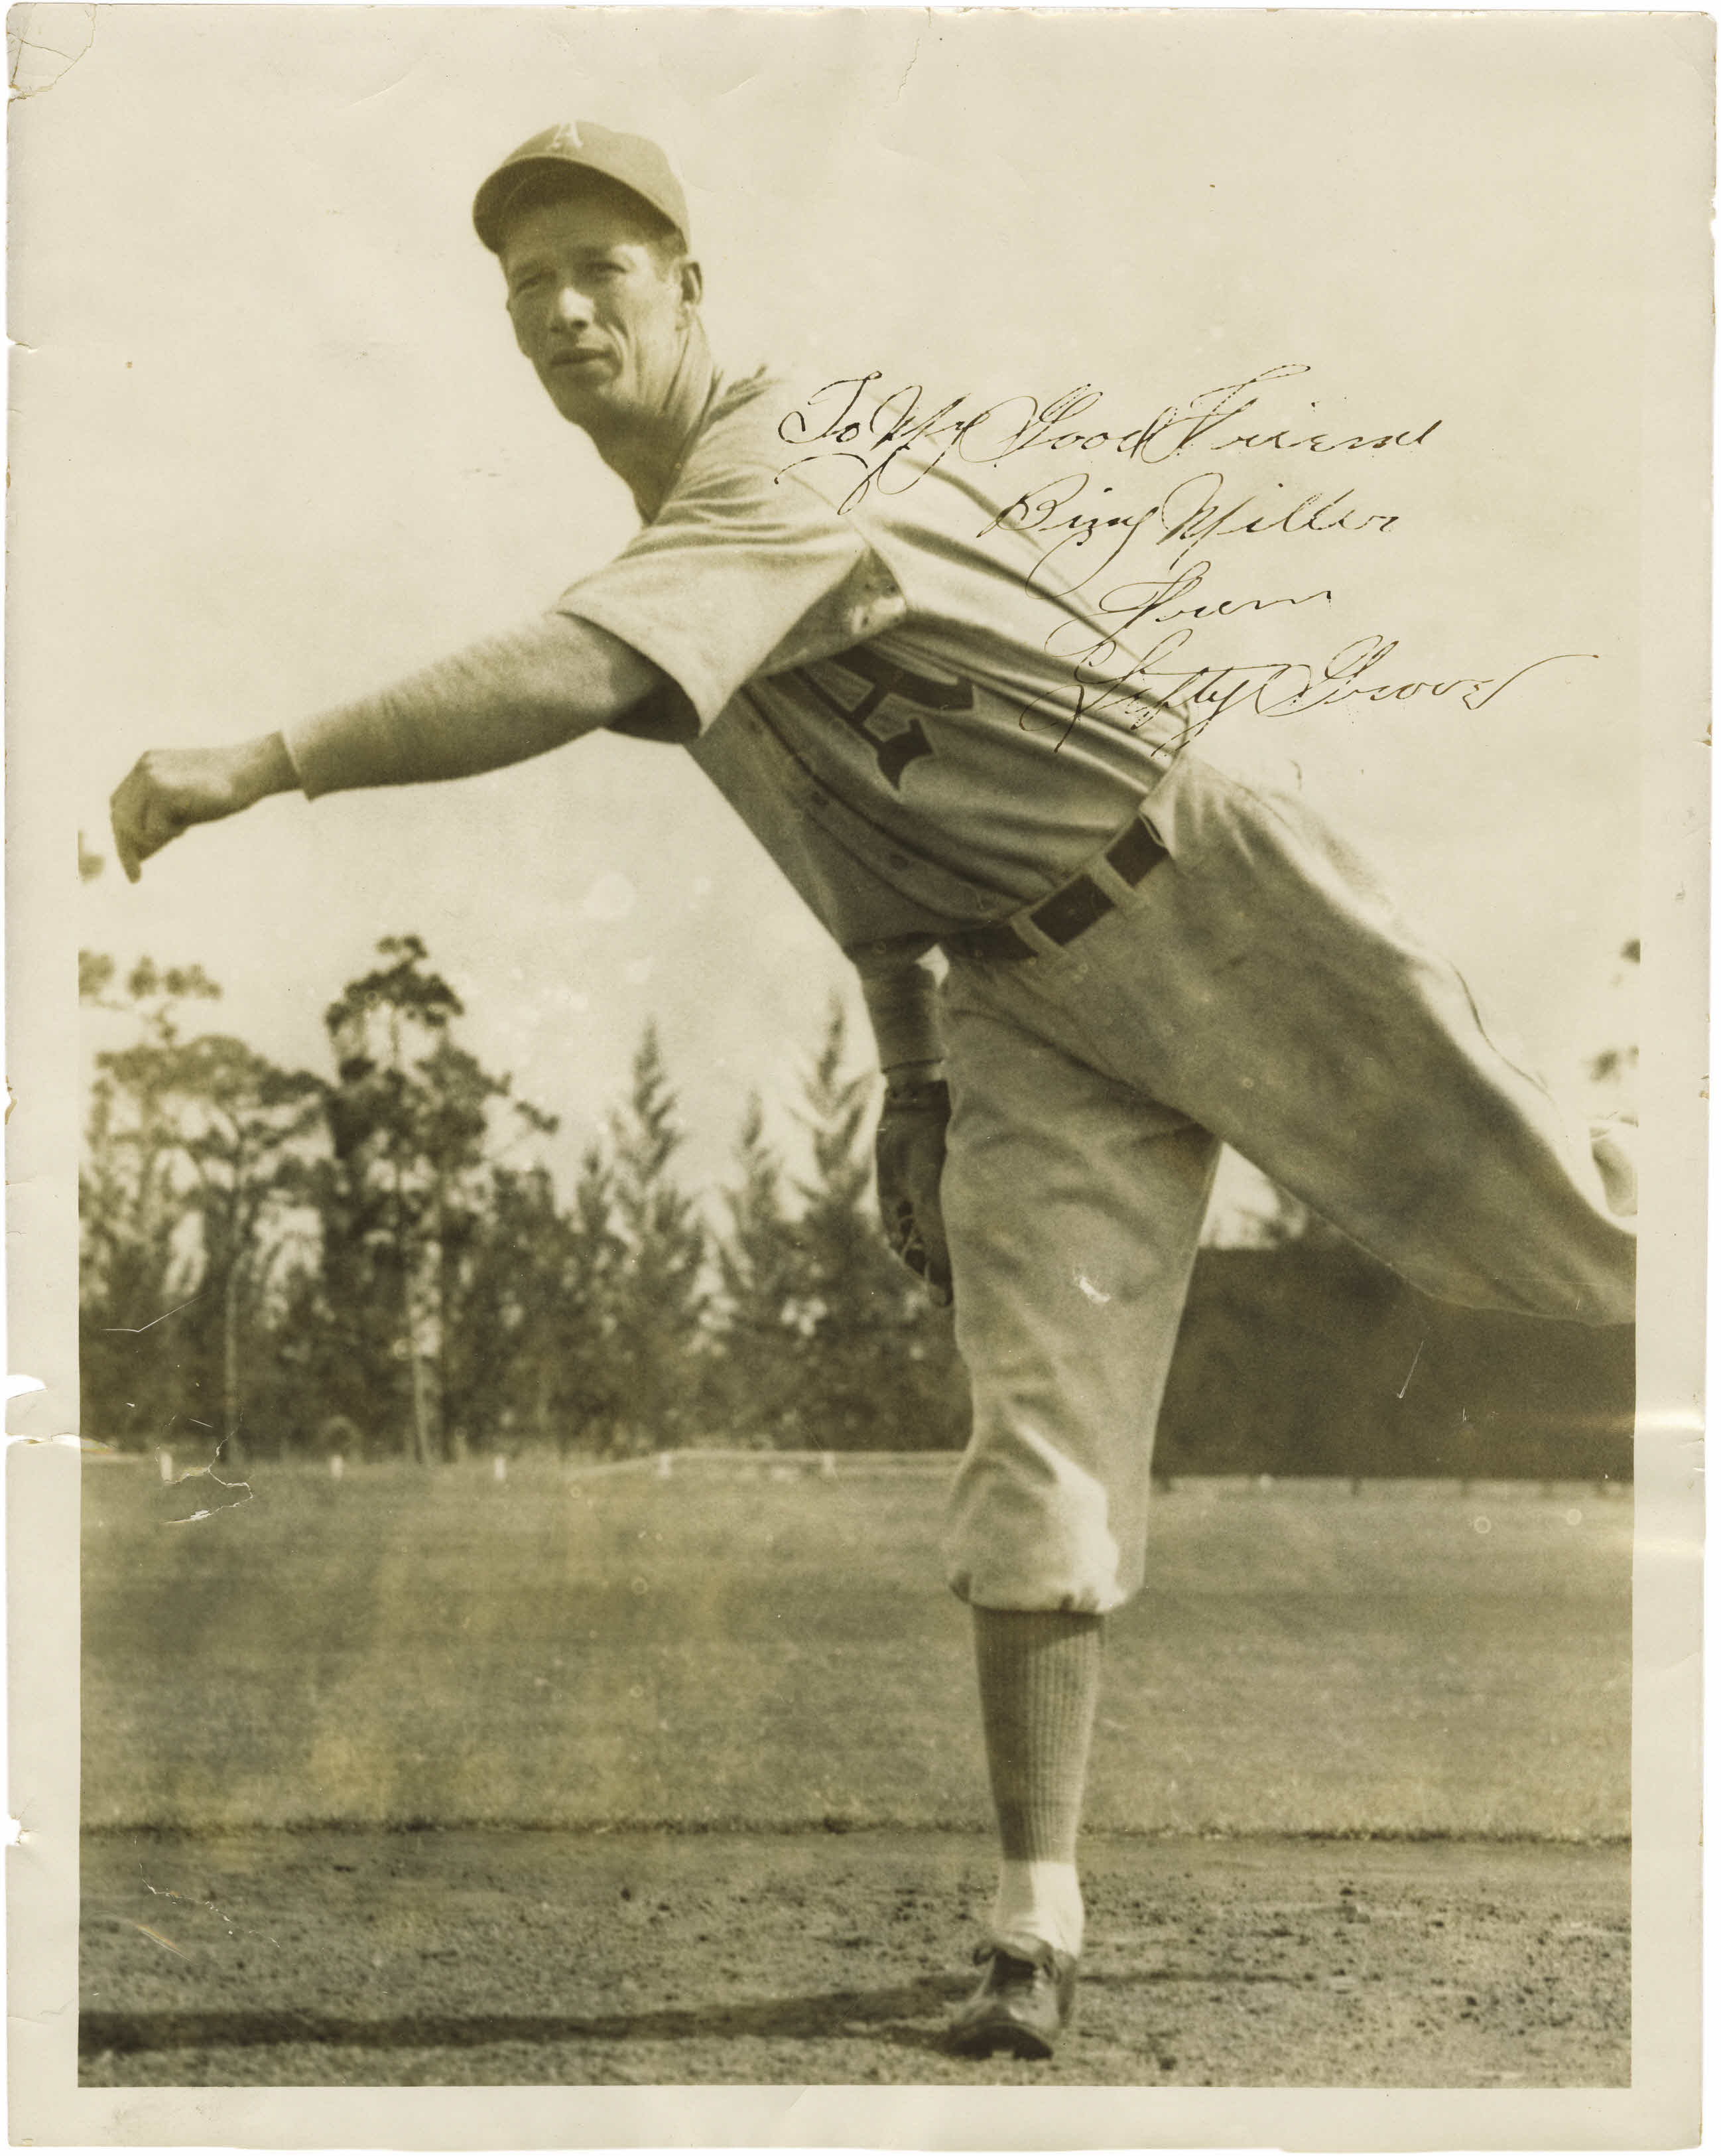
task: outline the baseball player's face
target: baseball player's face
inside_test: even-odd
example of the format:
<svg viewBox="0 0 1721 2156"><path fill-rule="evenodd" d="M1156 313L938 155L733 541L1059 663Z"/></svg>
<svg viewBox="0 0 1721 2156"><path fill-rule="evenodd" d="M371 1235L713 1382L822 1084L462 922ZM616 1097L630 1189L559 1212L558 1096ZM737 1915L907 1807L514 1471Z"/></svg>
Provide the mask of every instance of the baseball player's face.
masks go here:
<svg viewBox="0 0 1721 2156"><path fill-rule="evenodd" d="M649 415L664 408L700 293L700 272L691 260L666 263L652 243L653 228L624 202L596 192L523 209L507 230L501 256L515 339L562 417L578 425Z"/></svg>

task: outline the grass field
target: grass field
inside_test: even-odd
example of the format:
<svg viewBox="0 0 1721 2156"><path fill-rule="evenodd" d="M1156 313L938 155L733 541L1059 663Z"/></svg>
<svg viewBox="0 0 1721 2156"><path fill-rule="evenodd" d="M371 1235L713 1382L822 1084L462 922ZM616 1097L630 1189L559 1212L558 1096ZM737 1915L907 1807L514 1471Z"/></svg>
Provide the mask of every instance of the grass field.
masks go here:
<svg viewBox="0 0 1721 2156"><path fill-rule="evenodd" d="M991 1857L964 1612L941 1587L937 1543L948 1463L844 1463L838 1475L683 1458L674 1469L571 1479L547 1460L434 1472L258 1468L248 1496L201 1476L164 1488L147 1463L92 1464L85 1479L82 2079L90 2085L975 2082L1434 2087L1618 2085L1629 2078L1629 1499L1584 1487L1186 1482L1158 1501L1147 1593L1113 1625L1083 1862L1090 1920L1079 2023L1051 2068L950 2059L940 2038L987 1906Z"/></svg>
<svg viewBox="0 0 1721 2156"><path fill-rule="evenodd" d="M755 1476L683 1461L674 1476L567 1480L550 1460L438 1471L257 1467L248 1501L177 1524L225 1496L205 1476L165 1489L146 1463L91 1465L84 1490L84 1814L89 1827L233 1830L334 1824L788 1830L815 1825L979 1830L987 1818L964 1612L942 1588L937 1549L946 1465L821 1478L762 1464ZM1611 1838L1629 1829L1630 1500L1580 1486L1280 1484L1190 1482L1157 1500L1146 1593L1113 1625L1088 1818L1096 1832Z"/></svg>

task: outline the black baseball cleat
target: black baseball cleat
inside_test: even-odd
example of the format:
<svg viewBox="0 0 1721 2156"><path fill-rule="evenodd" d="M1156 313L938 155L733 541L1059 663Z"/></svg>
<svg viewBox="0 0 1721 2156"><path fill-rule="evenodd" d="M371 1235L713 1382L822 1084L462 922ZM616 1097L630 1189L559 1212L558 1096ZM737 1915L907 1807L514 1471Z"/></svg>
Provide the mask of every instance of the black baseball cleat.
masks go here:
<svg viewBox="0 0 1721 2156"><path fill-rule="evenodd" d="M1031 1960L996 1945L981 1948L975 1958L989 1964L979 1988L955 2016L948 2030L948 2048L960 2057L986 2058L1002 2051L1023 2059L1044 2060L1053 2056L1057 2041L1073 2017L1078 1970L1077 1958L1042 1944Z"/></svg>

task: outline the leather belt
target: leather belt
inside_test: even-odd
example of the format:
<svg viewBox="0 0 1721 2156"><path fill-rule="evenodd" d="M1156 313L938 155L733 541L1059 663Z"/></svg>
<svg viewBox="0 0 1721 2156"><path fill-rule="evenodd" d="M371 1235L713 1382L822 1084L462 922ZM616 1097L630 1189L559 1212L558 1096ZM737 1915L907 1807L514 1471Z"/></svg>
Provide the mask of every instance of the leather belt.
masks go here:
<svg viewBox="0 0 1721 2156"><path fill-rule="evenodd" d="M1057 945L1067 945L1115 907L1113 897L1086 872L1081 872L1022 916ZM951 957L988 962L1025 960L1040 954L1010 919L945 935L940 941ZM1145 822L1139 817L1105 849L1103 858L1124 882L1134 887L1169 855Z"/></svg>

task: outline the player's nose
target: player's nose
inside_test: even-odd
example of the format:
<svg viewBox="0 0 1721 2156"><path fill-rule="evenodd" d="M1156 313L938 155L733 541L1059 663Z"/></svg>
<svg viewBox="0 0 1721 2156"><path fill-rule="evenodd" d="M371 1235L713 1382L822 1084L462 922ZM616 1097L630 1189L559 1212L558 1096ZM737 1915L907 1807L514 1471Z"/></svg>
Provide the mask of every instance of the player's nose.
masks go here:
<svg viewBox="0 0 1721 2156"><path fill-rule="evenodd" d="M564 326L579 327L589 325L593 318L593 308L589 296L570 281L561 285L556 295L556 313L558 322Z"/></svg>

